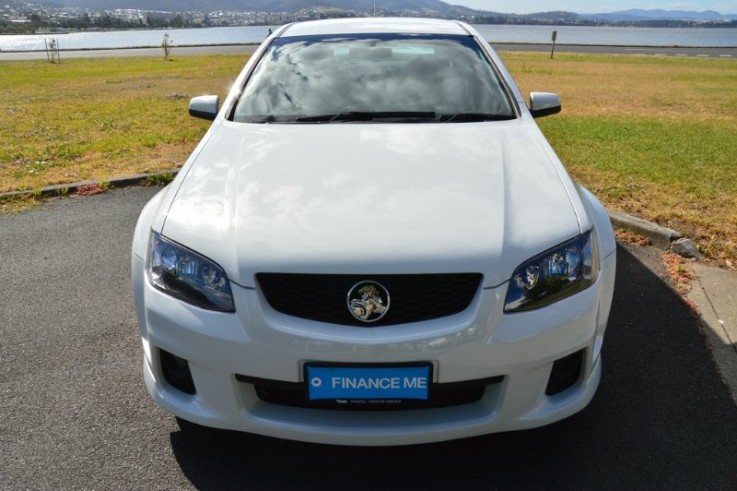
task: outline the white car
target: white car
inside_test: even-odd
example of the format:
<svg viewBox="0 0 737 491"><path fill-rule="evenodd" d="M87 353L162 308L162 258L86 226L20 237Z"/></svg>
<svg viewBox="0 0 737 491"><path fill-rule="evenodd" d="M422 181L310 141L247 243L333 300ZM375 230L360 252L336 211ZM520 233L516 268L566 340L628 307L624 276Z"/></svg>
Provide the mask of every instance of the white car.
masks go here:
<svg viewBox="0 0 737 491"><path fill-rule="evenodd" d="M504 65L480 34L462 22L421 19L351 19L295 23L276 30L251 57L221 107L216 96L200 96L190 102L190 113L214 122L174 181L151 200L140 214L132 246L133 289L143 345L145 383L155 403L187 423L304 441L346 445L399 445L438 441L546 425L576 413L592 400L602 372L601 350L613 293L617 247L606 211L590 192L573 182L533 120L561 109L557 94L531 93L529 108Z"/></svg>

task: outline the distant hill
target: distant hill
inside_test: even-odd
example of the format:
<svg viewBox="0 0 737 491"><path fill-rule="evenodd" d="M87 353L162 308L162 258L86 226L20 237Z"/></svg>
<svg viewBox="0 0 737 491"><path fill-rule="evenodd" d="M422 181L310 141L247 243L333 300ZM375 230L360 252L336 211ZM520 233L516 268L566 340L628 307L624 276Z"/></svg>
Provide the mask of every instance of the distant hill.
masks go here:
<svg viewBox="0 0 737 491"><path fill-rule="evenodd" d="M446 15L476 15L480 17L493 17L521 20L525 19L546 23L575 23L580 20L613 23L623 22L674 21L728 21L737 20L737 13L725 15L715 11L649 10L633 9L607 13L592 14L557 11L521 15L515 14L502 14L485 11L478 11L459 5L453 5L441 0L377 0L377 7L381 10L398 11L431 11ZM219 10L249 12L296 12L308 9L340 9L369 12L373 10L375 0L46 0L47 2L66 7L76 7L95 10L134 9L150 11L184 12L189 11L209 12ZM515 8L512 3L507 9ZM450 0L460 2L464 0Z"/></svg>
<svg viewBox="0 0 737 491"><path fill-rule="evenodd" d="M574 23L579 20L580 20L581 16L575 13L564 11L547 11L521 15L518 17L547 22L553 22Z"/></svg>
<svg viewBox="0 0 737 491"><path fill-rule="evenodd" d="M666 10L658 9L651 10L635 9L628 9L630 10L618 11L609 13L587 14L580 14L581 18L588 20L597 20L611 23L665 20L690 21L728 21L737 19L737 14L729 14L725 15L715 11L699 11Z"/></svg>

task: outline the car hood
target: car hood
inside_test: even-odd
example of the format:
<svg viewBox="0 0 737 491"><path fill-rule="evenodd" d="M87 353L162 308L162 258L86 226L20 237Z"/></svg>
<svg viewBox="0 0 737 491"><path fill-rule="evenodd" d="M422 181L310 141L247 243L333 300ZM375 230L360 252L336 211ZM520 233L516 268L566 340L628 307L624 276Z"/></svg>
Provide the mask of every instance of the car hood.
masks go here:
<svg viewBox="0 0 737 491"><path fill-rule="evenodd" d="M520 263L580 233L583 208L572 183L532 121L518 120L488 123L406 124L248 125L226 122L216 124L177 178L161 233L221 264L232 281L245 287L255 287L255 273L263 272L346 274L387 274L483 272L485 286L496 286L507 280Z"/></svg>

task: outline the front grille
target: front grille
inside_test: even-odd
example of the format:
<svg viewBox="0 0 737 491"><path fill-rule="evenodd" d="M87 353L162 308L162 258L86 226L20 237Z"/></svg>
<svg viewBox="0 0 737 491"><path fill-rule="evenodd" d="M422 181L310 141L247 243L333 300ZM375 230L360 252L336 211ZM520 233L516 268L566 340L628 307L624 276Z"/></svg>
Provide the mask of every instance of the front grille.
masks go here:
<svg viewBox="0 0 737 491"><path fill-rule="evenodd" d="M481 283L482 275L475 273L408 275L334 275L259 273L256 277L261 290L270 306L280 313L305 319L327 323L371 327L424 321L456 314L468 308ZM358 283L367 280L375 281L386 287L391 298L390 307L383 318L369 324L359 321L352 316L347 306L347 296L350 289Z"/></svg>
<svg viewBox="0 0 737 491"><path fill-rule="evenodd" d="M474 403L481 399L487 386L501 383L505 377L500 376L477 380L442 384L431 384L428 400L376 401L363 401L359 403L348 401L326 400L312 401L308 399L305 383L294 383L255 378L242 375L236 375L236 379L241 382L253 384L257 395L262 401L273 404L285 406L319 409L346 410L395 410L440 408Z"/></svg>

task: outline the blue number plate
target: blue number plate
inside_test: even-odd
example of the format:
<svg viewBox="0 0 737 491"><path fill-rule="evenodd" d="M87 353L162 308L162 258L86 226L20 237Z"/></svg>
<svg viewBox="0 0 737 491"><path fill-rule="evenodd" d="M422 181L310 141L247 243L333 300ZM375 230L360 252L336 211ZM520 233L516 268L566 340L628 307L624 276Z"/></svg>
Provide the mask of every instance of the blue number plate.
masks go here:
<svg viewBox="0 0 737 491"><path fill-rule="evenodd" d="M429 365L405 367L360 367L316 366L306 365L306 376L309 400L323 400L327 399L340 400L404 400L408 399L421 400L427 400L431 381L430 369Z"/></svg>

